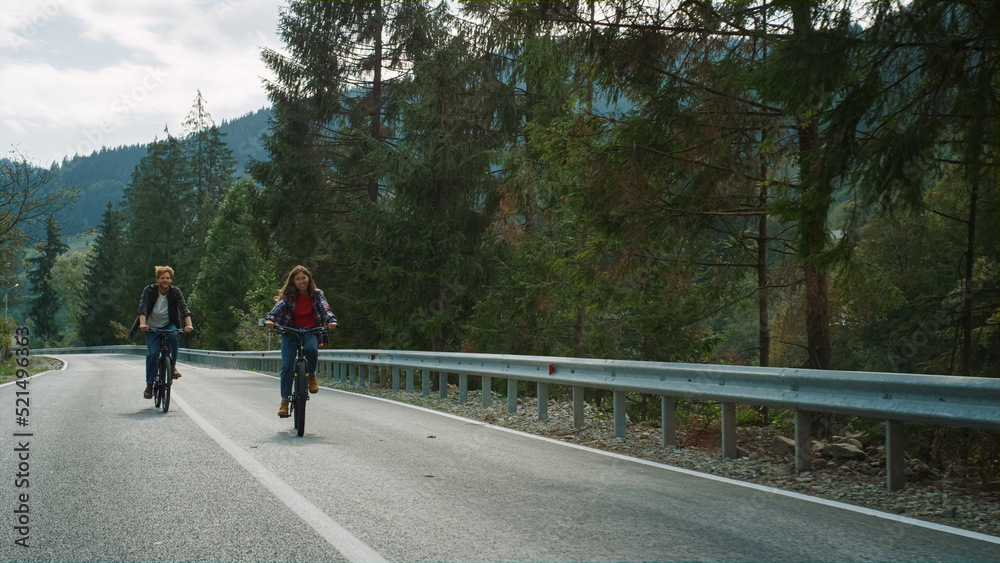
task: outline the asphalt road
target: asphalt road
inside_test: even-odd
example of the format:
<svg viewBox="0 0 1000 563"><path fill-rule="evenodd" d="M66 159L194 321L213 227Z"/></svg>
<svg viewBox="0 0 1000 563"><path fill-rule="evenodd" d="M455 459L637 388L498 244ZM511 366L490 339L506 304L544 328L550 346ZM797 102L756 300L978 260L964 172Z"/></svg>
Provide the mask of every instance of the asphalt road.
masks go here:
<svg viewBox="0 0 1000 563"><path fill-rule="evenodd" d="M368 397L324 389L309 402L305 437L296 436L290 419L278 419L278 380L259 374L182 365L169 414L141 398L143 358L135 356L67 355L68 369L31 378L24 389L9 384L0 388L0 561L990 561L999 560L997 539L899 518L848 510L836 505L615 456Z"/></svg>

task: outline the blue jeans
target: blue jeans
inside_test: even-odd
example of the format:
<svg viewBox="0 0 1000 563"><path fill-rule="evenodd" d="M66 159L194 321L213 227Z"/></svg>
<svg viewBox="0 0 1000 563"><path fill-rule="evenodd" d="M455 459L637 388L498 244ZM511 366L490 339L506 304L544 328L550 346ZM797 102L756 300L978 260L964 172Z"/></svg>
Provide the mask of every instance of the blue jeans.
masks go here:
<svg viewBox="0 0 1000 563"><path fill-rule="evenodd" d="M286 400L292 393L294 365L297 353L299 335L291 334L281 334L281 355L280 384L281 400ZM318 335L313 333L304 335L304 349L308 373L315 374L318 358Z"/></svg>
<svg viewBox="0 0 1000 563"><path fill-rule="evenodd" d="M153 333L147 332L145 336L147 345L146 368L146 384L152 384L155 378L160 347L162 337L166 336L168 339L168 344L170 351L172 365L176 365L176 361L179 345L179 335L175 333L171 333L166 335L159 333ZM174 324L170 324L157 330L175 330L176 328Z"/></svg>

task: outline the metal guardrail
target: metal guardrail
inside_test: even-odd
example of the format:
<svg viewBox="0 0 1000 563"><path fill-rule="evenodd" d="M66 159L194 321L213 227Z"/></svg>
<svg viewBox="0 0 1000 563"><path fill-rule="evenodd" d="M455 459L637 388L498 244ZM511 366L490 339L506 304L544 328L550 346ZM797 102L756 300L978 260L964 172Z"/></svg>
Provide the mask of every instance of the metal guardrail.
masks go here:
<svg viewBox="0 0 1000 563"><path fill-rule="evenodd" d="M662 445L676 445L675 408L678 397L722 402L722 453L724 458L736 458L736 403L795 409L796 466L801 472L810 469L811 413L832 413L886 420L887 487L894 491L904 487L903 422L915 422L1000 431L1000 379L929 375L610 360L555 357L376 350L321 350L319 374L348 384L371 385L371 367L391 369L393 389L398 390L405 371L406 390L413 392L414 372L420 370L423 395L429 395L430 373L436 373L441 380L440 397L447 397L447 374L458 374L460 402L467 402L469 376L482 378L482 389L490 389L493 377L508 381L508 412L517 412L517 381L537 383L539 420L547 420L548 385L565 385L573 388L574 424L578 429L583 427L583 392L586 388L611 390L614 396L615 437L626 438L625 394L629 392L661 396ZM280 351L235 352L180 349L179 360L226 368L278 372ZM146 354L145 346L106 346L102 347L36 350L35 354L86 353ZM492 394L482 393L483 406L490 406Z"/></svg>

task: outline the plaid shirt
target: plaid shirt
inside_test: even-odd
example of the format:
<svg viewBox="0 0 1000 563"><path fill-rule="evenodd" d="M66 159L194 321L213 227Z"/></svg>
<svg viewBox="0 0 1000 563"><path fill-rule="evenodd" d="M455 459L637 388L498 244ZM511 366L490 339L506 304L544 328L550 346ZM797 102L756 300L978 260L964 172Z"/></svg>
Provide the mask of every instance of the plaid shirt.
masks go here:
<svg viewBox="0 0 1000 563"><path fill-rule="evenodd" d="M183 328L182 320L187 317L191 317L191 312L180 290L176 287L171 285L167 292L170 322L178 328ZM139 315L145 316L149 317L159 296L158 284L152 284L145 287L140 299L139 310Z"/></svg>
<svg viewBox="0 0 1000 563"><path fill-rule="evenodd" d="M317 326L325 326L331 323L337 322L337 318L332 311L328 303L322 290L318 289L312 296L312 307ZM265 320L273 321L278 326L291 326L295 307L295 302L290 298L286 298L278 301L274 307L267 315ZM324 345L328 343L328 337L325 333L320 335L320 343Z"/></svg>

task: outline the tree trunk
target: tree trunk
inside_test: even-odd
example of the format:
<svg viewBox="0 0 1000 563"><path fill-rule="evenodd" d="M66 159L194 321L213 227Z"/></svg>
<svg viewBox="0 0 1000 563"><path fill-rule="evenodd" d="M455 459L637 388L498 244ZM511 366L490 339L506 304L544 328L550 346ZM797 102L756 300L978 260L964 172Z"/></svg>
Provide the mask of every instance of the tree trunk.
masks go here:
<svg viewBox="0 0 1000 563"><path fill-rule="evenodd" d="M577 295L577 316L574 324L573 343L574 357L583 357L583 340L586 306L586 300L581 288ZM583 227L580 245L581 249L586 247L588 240L588 231L587 227Z"/></svg>
<svg viewBox="0 0 1000 563"><path fill-rule="evenodd" d="M807 343L809 356L808 367L815 369L831 369L831 353L828 302L828 281L826 277L814 263L806 263L805 268L806 302L806 321Z"/></svg>
<svg viewBox="0 0 1000 563"><path fill-rule="evenodd" d="M759 214L758 225L757 251L758 306L759 367L769 367L770 339L768 305L769 298L767 260L768 256L767 251L768 242L767 233L767 212ZM758 412L760 419L759 423L764 426L769 425L769 407L760 405ZM767 202L767 190L766 183L762 183L760 190L759 205L761 209L765 209ZM766 178L766 165L761 165L762 178Z"/></svg>
<svg viewBox="0 0 1000 563"><path fill-rule="evenodd" d="M376 63L373 69L371 100L372 105L370 118L371 122L370 127L371 137L375 143L380 143L382 139L381 112L382 106L382 60L383 54L382 29L384 22L384 14L381 0L378 0L375 18L379 30L374 34L375 38L374 52ZM367 180L367 194L370 202L376 203L378 199L378 181L375 170L370 170Z"/></svg>
<svg viewBox="0 0 1000 563"><path fill-rule="evenodd" d="M759 366L764 367L769 366L770 339L768 309L768 291L767 248L768 244L767 231L767 212L759 214L758 226L757 249L758 309L758 316L759 328L758 332L759 346ZM763 184L760 189L759 206L764 209L767 203L767 187ZM762 172L766 173L766 167L762 166Z"/></svg>
<svg viewBox="0 0 1000 563"><path fill-rule="evenodd" d="M818 263L826 245L826 221L831 201L832 189L824 174L819 170L822 156L818 154L819 142L818 116L814 113L799 120L797 127L799 150L798 162L800 177L800 213L798 221L798 253L804 264L804 275L806 298L806 329L808 356L808 367L815 369L831 369L831 351L829 325L828 280ZM810 35L812 31L811 3L791 3L794 33Z"/></svg>
<svg viewBox="0 0 1000 563"><path fill-rule="evenodd" d="M974 181L971 187L969 219L967 223L967 243L965 265L965 276L962 301L962 310L960 322L962 337L961 360L958 373L963 376L971 375L972 338L973 328L972 309L974 265L975 259L975 240L976 218L978 198L978 181Z"/></svg>

